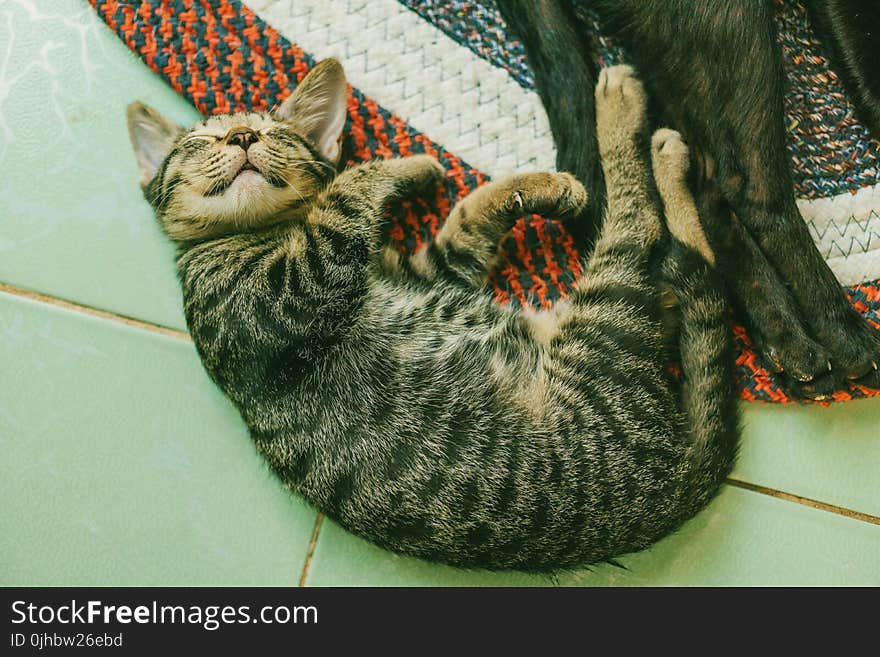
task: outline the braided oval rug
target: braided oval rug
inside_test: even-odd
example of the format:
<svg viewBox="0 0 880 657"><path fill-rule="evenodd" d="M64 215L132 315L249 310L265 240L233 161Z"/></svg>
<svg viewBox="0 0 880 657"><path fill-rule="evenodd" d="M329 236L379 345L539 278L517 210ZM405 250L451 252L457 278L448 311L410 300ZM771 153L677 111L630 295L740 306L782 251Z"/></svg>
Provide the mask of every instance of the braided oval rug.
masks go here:
<svg viewBox="0 0 880 657"><path fill-rule="evenodd" d="M333 55L342 61L351 85L342 156L350 163L425 152L438 157L447 170L447 184L434 198L406 201L391 209L391 238L404 250L416 250L439 229L454 202L491 177L511 172L555 168L555 151L548 125L520 44L510 35L492 0L254 0L248 6L237 0L88 0L108 26L154 71L205 114L270 108L281 102L317 61ZM805 9L798 0L777 0L777 20L789 83L786 101L790 156L798 205L817 245L858 310L880 330L880 146L857 121L840 81L829 66L821 43L811 31ZM573 240L558 220L536 216L522 218L501 245L502 264L490 282L497 302L544 308L565 294L581 270ZM738 378L743 399L773 402L791 402L754 352L745 329L736 324ZM601 65L625 61L625 53L604 35L596 17L586 13ZM852 385L833 394L834 401L880 395L880 391Z"/></svg>

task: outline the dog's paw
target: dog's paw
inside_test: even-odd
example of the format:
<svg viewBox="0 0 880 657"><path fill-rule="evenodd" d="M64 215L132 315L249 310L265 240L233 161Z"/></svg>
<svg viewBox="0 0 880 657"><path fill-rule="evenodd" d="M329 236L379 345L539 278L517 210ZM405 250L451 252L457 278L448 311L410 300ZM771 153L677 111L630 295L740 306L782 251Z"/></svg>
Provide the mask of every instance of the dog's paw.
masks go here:
<svg viewBox="0 0 880 657"><path fill-rule="evenodd" d="M880 388L880 331L871 326L853 309L848 317L828 321L826 326L818 326L814 316L812 328L815 332L815 339L806 335L806 328L789 326L790 332L770 339L760 337L760 352L768 368L777 373L783 387L791 396L822 401L830 399L834 392L844 389L851 383L873 389Z"/></svg>
<svg viewBox="0 0 880 657"><path fill-rule="evenodd" d="M836 321L824 330L818 330L819 339L830 352L833 368L843 380L850 381L873 388L880 387L880 374L877 369L880 364L880 331L872 326L853 308L846 316Z"/></svg>

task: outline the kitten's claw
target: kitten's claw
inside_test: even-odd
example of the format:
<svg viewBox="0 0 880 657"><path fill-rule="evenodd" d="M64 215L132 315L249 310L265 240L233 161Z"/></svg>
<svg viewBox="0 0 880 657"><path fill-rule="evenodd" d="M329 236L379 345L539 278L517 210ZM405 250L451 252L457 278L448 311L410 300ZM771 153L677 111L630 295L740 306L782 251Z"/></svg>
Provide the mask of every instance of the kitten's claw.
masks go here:
<svg viewBox="0 0 880 657"><path fill-rule="evenodd" d="M587 192L581 183L569 173L536 172L516 175L502 183L512 187L506 202L506 210L519 215L533 213L546 217L563 218L578 215L587 204Z"/></svg>

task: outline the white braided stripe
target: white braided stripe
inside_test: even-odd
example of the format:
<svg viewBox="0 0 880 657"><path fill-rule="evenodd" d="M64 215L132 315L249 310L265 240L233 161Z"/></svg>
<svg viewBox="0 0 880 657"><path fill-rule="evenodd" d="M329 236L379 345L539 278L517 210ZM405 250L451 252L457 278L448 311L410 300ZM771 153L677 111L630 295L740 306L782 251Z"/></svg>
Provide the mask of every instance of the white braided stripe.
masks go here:
<svg viewBox="0 0 880 657"><path fill-rule="evenodd" d="M880 278L880 186L864 187L853 194L847 193L827 198L798 201L799 210L807 223L815 243L833 271L842 284L851 285Z"/></svg>
<svg viewBox="0 0 880 657"><path fill-rule="evenodd" d="M350 83L479 170L494 177L514 171L555 169L555 149L544 109L536 92L523 89L504 69L497 68L394 0L253 0L248 6L290 40L318 59L333 56L343 62ZM880 185L823 199L797 201L815 243L842 284L849 285L880 278Z"/></svg>
<svg viewBox="0 0 880 657"><path fill-rule="evenodd" d="M507 74L456 42L395 0L255 0L248 5L284 36L317 58L335 57L341 61L351 84L473 166L492 176L517 171L554 169L555 151L546 114L536 93L523 89Z"/></svg>

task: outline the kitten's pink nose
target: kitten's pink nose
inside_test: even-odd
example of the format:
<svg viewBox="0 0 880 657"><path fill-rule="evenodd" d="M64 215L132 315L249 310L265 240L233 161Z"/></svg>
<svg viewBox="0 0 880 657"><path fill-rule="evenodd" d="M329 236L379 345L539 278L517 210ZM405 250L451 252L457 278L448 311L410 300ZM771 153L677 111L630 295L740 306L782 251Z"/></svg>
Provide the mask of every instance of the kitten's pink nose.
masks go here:
<svg viewBox="0 0 880 657"><path fill-rule="evenodd" d="M243 150L247 151L250 145L258 141L257 133L249 128L243 127L238 127L231 130L227 137L227 144L240 146Z"/></svg>

